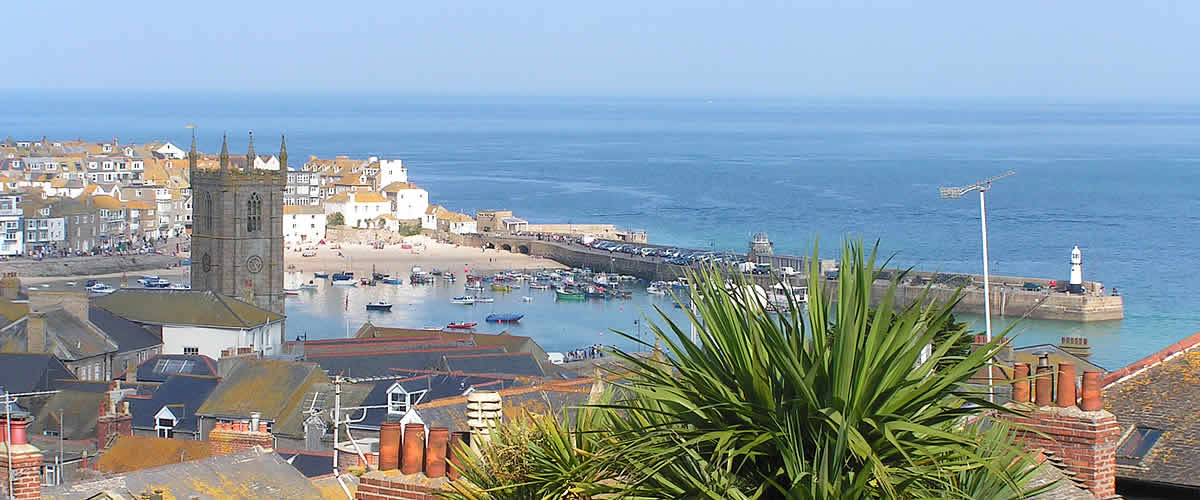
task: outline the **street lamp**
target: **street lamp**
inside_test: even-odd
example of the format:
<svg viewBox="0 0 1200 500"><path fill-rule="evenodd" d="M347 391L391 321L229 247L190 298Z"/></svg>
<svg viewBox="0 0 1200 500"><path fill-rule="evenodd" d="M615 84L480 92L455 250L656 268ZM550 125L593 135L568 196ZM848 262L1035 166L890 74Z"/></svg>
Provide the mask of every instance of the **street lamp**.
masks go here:
<svg viewBox="0 0 1200 500"><path fill-rule="evenodd" d="M959 187L943 187L939 189L941 199L959 199L973 191L979 191L982 239L982 247L985 305L985 340L990 343L992 339L992 333L990 313L990 300L987 227L986 218L985 192L991 188L991 182L1014 175L1015 171L1011 170L1000 175L992 177L971 185ZM992 386L992 370L991 361L989 361L987 380L989 396L989 401L994 402L994 392Z"/></svg>

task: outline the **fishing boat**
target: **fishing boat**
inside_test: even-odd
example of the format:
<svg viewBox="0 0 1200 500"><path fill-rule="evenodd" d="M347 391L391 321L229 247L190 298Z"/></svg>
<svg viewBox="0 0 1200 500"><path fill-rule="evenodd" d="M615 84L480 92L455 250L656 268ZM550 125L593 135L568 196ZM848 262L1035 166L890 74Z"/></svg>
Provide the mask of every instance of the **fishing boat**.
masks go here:
<svg viewBox="0 0 1200 500"><path fill-rule="evenodd" d="M383 280L382 280L384 284L395 285L400 285L404 284L404 283L403 279L399 278L390 278L390 277Z"/></svg>
<svg viewBox="0 0 1200 500"><path fill-rule="evenodd" d="M332 285L341 286L356 286L356 281L353 276L353 273L335 273L330 277Z"/></svg>
<svg viewBox="0 0 1200 500"><path fill-rule="evenodd" d="M451 300L452 304L470 305L474 304L476 301L476 297L468 295L467 296L463 296L453 297Z"/></svg>
<svg viewBox="0 0 1200 500"><path fill-rule="evenodd" d="M584 300L585 296L582 292L572 289L568 289L560 288L556 290L556 299L561 300Z"/></svg>
<svg viewBox="0 0 1200 500"><path fill-rule="evenodd" d="M485 289L482 286L478 285L473 285L469 284L463 288L465 289L463 290L470 292L481 292Z"/></svg>
<svg viewBox="0 0 1200 500"><path fill-rule="evenodd" d="M585 289L584 295L589 298L606 298L608 295L603 287L598 287L590 286Z"/></svg>
<svg viewBox="0 0 1200 500"><path fill-rule="evenodd" d="M547 290L551 288L552 287L548 284L534 282L529 285L531 289L543 290Z"/></svg>
<svg viewBox="0 0 1200 500"><path fill-rule="evenodd" d="M300 289L296 288L291 289L285 288L283 290L285 294L285 295L292 296L298 296L299 294L299 290Z"/></svg>
<svg viewBox="0 0 1200 500"><path fill-rule="evenodd" d="M486 317L484 321L499 323L515 323L521 320L524 315L516 313L500 313L498 314L491 314Z"/></svg>
<svg viewBox="0 0 1200 500"><path fill-rule="evenodd" d="M511 286L505 285L491 284L491 291L509 292L512 290Z"/></svg>
<svg viewBox="0 0 1200 500"><path fill-rule="evenodd" d="M667 293L666 291L653 285L646 288L647 294L658 295L666 295Z"/></svg>
<svg viewBox="0 0 1200 500"><path fill-rule="evenodd" d="M314 272L314 278L328 278L329 274L328 273Z"/></svg>
<svg viewBox="0 0 1200 500"><path fill-rule="evenodd" d="M449 324L448 323L447 328L452 329L469 329L474 328L477 324L477 322L453 322Z"/></svg>
<svg viewBox="0 0 1200 500"><path fill-rule="evenodd" d="M310 281L310 282L303 284L299 286L299 289L304 290L314 290L318 288L318 287L314 282Z"/></svg>
<svg viewBox="0 0 1200 500"><path fill-rule="evenodd" d="M106 284L102 283L99 283L87 288L90 293L95 294L102 295L106 295L115 292L117 289Z"/></svg>
<svg viewBox="0 0 1200 500"><path fill-rule="evenodd" d="M371 311L390 311L393 305L389 302L381 300L366 304L366 310Z"/></svg>
<svg viewBox="0 0 1200 500"><path fill-rule="evenodd" d="M479 296L475 297L475 302L478 303L492 303L496 300L492 297L486 296Z"/></svg>

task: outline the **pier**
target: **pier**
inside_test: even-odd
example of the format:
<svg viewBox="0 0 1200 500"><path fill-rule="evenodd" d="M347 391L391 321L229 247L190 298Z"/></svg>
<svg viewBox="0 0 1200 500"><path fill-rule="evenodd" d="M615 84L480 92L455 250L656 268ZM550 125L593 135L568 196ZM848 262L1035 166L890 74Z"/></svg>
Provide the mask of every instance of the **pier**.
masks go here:
<svg viewBox="0 0 1200 500"><path fill-rule="evenodd" d="M1052 279L1023 277L991 276L991 307L994 316L1085 322L1119 320L1123 318L1123 297L1102 295L1103 285L1099 282L1083 282L1083 293L1066 293L1054 290L1050 285ZM631 275L648 280L672 280L687 274L688 267L663 262L661 258L609 252L566 241L552 241L529 236L502 234L474 234L470 235L451 235L453 241L462 245L521 253L553 260L567 266ZM934 301L947 301L962 284L962 297L953 311L968 314L983 314L985 299L980 275L953 273L938 273L914 270L905 275L895 292L896 305L903 307L912 304L929 288L928 298ZM771 286L779 280L787 280L794 286L809 286L807 273L810 257L796 256L754 255L752 261L770 265L775 271L789 266L801 274L789 277L754 275L753 279L760 285ZM884 269L874 284L873 302L881 299L899 269ZM821 272L837 269L835 260L821 259ZM824 284L828 292L836 291L837 280L826 280ZM1026 290L1026 283L1038 285L1042 290Z"/></svg>

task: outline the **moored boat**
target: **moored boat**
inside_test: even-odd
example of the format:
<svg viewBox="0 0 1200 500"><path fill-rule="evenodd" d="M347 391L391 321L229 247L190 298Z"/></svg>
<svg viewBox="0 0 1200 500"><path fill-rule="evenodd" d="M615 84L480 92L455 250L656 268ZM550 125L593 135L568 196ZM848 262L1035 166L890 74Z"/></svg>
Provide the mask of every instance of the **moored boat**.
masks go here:
<svg viewBox="0 0 1200 500"><path fill-rule="evenodd" d="M505 285L491 284L491 291L509 292L512 290L511 286Z"/></svg>
<svg viewBox="0 0 1200 500"><path fill-rule="evenodd" d="M287 288L283 289L285 295L292 296L298 296L299 294L299 289L295 288L289 289Z"/></svg>
<svg viewBox="0 0 1200 500"><path fill-rule="evenodd" d="M496 300L492 297L486 296L479 296L475 297L475 302L478 303L492 303Z"/></svg>
<svg viewBox="0 0 1200 500"><path fill-rule="evenodd" d="M303 284L299 286L299 289L304 290L314 290L318 288L316 284L311 281L310 282Z"/></svg>
<svg viewBox="0 0 1200 500"><path fill-rule="evenodd" d="M335 273L330 277L332 285L345 286L356 286L357 283L353 276L353 273Z"/></svg>
<svg viewBox="0 0 1200 500"><path fill-rule="evenodd" d="M467 296L463 296L453 297L451 300L452 304L470 305L474 304L476 301L476 297L468 295Z"/></svg>
<svg viewBox="0 0 1200 500"><path fill-rule="evenodd" d="M314 272L313 276L315 277L313 278L328 278L329 274L328 273Z"/></svg>
<svg viewBox="0 0 1200 500"><path fill-rule="evenodd" d="M383 280L382 280L384 284L395 285L400 285L404 284L404 283L403 279L399 278L388 278Z"/></svg>
<svg viewBox="0 0 1200 500"><path fill-rule="evenodd" d="M454 329L469 329L475 327L477 324L477 322L453 322L449 324L448 323L447 328Z"/></svg>
<svg viewBox="0 0 1200 500"><path fill-rule="evenodd" d="M371 311L390 311L392 307L392 303L385 301L382 300L366 304L366 310Z"/></svg>
<svg viewBox="0 0 1200 500"><path fill-rule="evenodd" d="M548 284L534 282L529 285L531 289L544 290L550 289L552 287Z"/></svg>
<svg viewBox="0 0 1200 500"><path fill-rule="evenodd" d="M572 289L568 289L560 288L556 290L556 299L561 300L584 300L585 296L582 292Z"/></svg>
<svg viewBox="0 0 1200 500"><path fill-rule="evenodd" d="M488 322L505 323L514 323L520 321L524 315L516 313L500 313L496 314L489 314L484 320Z"/></svg>

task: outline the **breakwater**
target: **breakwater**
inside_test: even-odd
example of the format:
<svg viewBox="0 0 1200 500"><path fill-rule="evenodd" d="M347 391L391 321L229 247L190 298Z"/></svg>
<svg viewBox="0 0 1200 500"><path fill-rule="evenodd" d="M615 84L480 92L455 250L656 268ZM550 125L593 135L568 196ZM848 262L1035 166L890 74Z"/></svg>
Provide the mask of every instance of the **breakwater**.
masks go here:
<svg viewBox="0 0 1200 500"><path fill-rule="evenodd" d="M1118 320L1124 318L1123 297L1101 295L1104 286L1098 282L1085 282L1083 294L1069 294L1055 291L1049 286L1053 279L1001 276L991 276L991 308L994 316L1086 322ZM614 253L568 242L542 240L532 237L487 234L483 235L449 235L457 244L496 249L546 258L568 266L631 275L650 280L671 280L686 275L687 267L662 262L660 258ZM954 312L983 315L985 298L982 288L982 277L977 275L909 271L896 289L896 305L906 306L918 300L928 287L928 299L937 302L948 301L961 284L964 288ZM807 267L808 258L792 256L761 257L762 262L772 264L773 269L791 267L802 273L793 277L754 276L759 285L770 286L780 279L785 279L795 286L808 286ZM873 301L881 300L890 283L887 279L879 279L874 284ZM830 270L837 267L834 261L821 259L821 270ZM826 290L836 290L836 280L826 280ZM1025 290L1025 283L1038 284L1043 290ZM882 277L889 278L899 270L883 270Z"/></svg>

